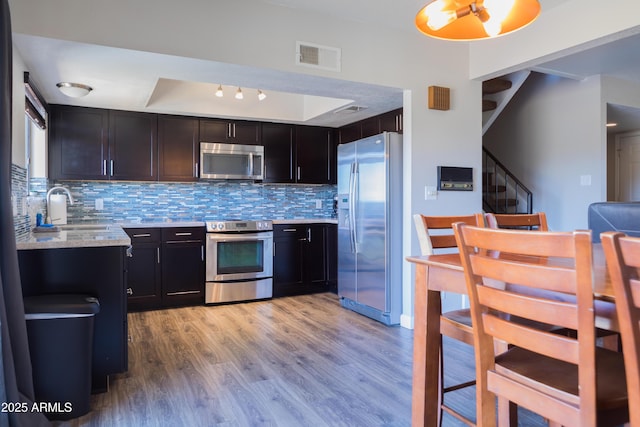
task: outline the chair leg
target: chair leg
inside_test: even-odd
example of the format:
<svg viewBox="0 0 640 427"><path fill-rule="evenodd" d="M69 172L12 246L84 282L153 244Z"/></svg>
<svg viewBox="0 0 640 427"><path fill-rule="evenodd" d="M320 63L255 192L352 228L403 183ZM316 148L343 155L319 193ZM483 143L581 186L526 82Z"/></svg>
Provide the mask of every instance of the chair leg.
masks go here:
<svg viewBox="0 0 640 427"><path fill-rule="evenodd" d="M511 421L510 416L510 402L506 399L502 397L498 397L498 426L501 427L506 426L510 426Z"/></svg>
<svg viewBox="0 0 640 427"><path fill-rule="evenodd" d="M443 412L444 396L444 367L443 358L444 360L443 353L443 337L444 336L440 335L439 352L439 396L438 409L439 407L438 416L438 427L442 427Z"/></svg>

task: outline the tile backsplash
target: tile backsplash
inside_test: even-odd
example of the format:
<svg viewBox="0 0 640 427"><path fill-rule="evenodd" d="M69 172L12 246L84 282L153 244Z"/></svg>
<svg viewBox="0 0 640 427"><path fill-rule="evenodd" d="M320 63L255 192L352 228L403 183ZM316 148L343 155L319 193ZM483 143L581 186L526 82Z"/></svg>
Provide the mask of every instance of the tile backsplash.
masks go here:
<svg viewBox="0 0 640 427"><path fill-rule="evenodd" d="M74 199L74 204L68 206L68 223L91 222L123 222L128 223L166 221L199 221L217 219L267 219L330 218L334 216L333 201L336 191L336 185L295 185L255 183L248 181L209 181L189 183L104 182L90 181L62 181L54 183L69 189ZM30 183L31 199L44 200L47 190L54 184L38 179Z"/></svg>

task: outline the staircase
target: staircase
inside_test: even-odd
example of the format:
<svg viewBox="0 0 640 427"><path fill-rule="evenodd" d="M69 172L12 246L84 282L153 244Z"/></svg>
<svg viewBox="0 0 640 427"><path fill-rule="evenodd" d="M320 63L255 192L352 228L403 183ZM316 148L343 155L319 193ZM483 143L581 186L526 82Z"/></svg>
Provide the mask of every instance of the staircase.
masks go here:
<svg viewBox="0 0 640 427"><path fill-rule="evenodd" d="M532 213L532 192L525 186L488 151L483 147L483 208L485 212L500 213L509 213L513 214L518 213Z"/></svg>
<svg viewBox="0 0 640 427"><path fill-rule="evenodd" d="M483 146L483 208L485 212L502 213L532 213L532 193L503 165L489 152ZM524 82L529 75L530 71L521 71L483 82L483 98L482 102L483 118L483 136Z"/></svg>

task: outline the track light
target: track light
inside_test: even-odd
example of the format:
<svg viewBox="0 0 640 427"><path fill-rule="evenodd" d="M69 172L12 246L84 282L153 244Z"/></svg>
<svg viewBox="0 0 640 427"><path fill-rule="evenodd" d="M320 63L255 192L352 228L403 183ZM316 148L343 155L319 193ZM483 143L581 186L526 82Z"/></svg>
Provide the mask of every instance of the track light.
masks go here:
<svg viewBox="0 0 640 427"><path fill-rule="evenodd" d="M261 101L263 100L267 97L265 93L260 90L258 90L258 100Z"/></svg>
<svg viewBox="0 0 640 427"><path fill-rule="evenodd" d="M243 99L243 95L242 91L240 87L239 86L236 92L235 97L235 98L240 100Z"/></svg>
<svg viewBox="0 0 640 427"><path fill-rule="evenodd" d="M220 97L220 98L224 96L222 87L223 86L219 85L217 91L216 89L215 95L216 97Z"/></svg>

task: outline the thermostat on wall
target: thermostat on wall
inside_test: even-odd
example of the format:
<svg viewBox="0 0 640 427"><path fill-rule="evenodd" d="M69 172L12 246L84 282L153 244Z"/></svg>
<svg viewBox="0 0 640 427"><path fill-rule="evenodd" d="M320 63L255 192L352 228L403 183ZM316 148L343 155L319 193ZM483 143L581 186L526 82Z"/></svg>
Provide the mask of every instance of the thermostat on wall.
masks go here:
<svg viewBox="0 0 640 427"><path fill-rule="evenodd" d="M442 191L473 191L473 169L466 167L456 167L438 166L438 189Z"/></svg>

